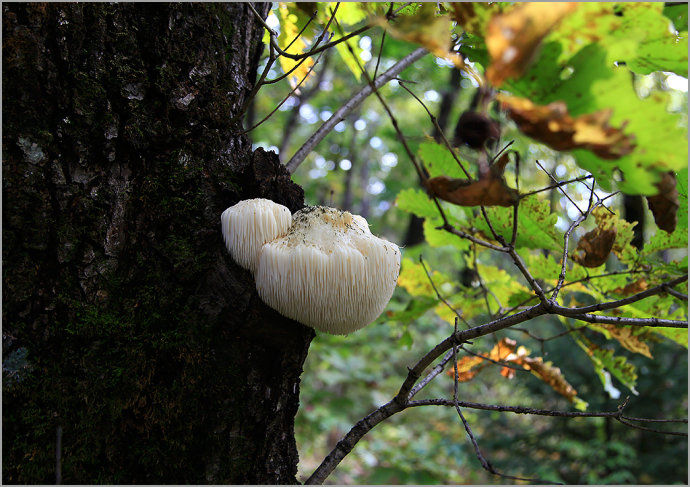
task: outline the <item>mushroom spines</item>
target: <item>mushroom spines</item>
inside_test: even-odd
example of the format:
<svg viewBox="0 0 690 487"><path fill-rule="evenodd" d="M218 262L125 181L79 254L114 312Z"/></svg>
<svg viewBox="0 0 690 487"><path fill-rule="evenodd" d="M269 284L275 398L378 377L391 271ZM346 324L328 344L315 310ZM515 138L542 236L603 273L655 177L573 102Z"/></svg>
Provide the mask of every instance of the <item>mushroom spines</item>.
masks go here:
<svg viewBox="0 0 690 487"><path fill-rule="evenodd" d="M255 277L259 295L267 304L286 316L322 331L337 334L347 334L359 329L376 319L386 306L394 290L400 266L400 251L396 245L372 235L364 217L326 207L309 207L294 214L292 227L286 235L264 245L260 253L258 269Z"/></svg>
<svg viewBox="0 0 690 487"><path fill-rule="evenodd" d="M226 246L235 261L241 266L255 274L258 263L259 252L264 244L286 234L292 222L292 216L288 208L267 199L257 198L241 201L225 210L221 216L222 232Z"/></svg>

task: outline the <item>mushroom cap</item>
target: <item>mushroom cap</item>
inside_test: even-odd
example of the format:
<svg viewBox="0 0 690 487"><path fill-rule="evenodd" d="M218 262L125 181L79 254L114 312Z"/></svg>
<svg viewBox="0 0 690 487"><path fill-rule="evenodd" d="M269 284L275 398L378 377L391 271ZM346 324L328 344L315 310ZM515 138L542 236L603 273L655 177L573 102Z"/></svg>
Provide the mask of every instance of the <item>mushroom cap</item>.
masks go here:
<svg viewBox="0 0 690 487"><path fill-rule="evenodd" d="M400 251L396 244L372 235L364 217L328 207L316 206L297 211L293 216L293 223L287 235L265 244L260 253L258 270L255 277L258 292L263 301L283 315L318 330L334 334L348 334L366 326L379 316L392 296L400 269Z"/></svg>
<svg viewBox="0 0 690 487"><path fill-rule="evenodd" d="M286 234L291 224L292 218L290 210L286 207L267 199L257 198L241 201L225 210L221 216L222 231L226 246L234 260L242 267L249 270L254 274L258 264L259 253L263 244Z"/></svg>

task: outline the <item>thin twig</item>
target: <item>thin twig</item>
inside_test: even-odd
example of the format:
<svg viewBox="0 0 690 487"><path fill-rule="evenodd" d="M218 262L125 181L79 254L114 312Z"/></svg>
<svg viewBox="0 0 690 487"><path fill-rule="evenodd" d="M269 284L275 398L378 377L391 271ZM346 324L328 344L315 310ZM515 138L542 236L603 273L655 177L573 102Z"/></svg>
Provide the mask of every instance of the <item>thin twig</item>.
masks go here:
<svg viewBox="0 0 690 487"><path fill-rule="evenodd" d="M368 24L336 40L319 47L315 47L306 52L298 54L291 54L280 48L276 39L277 35L266 23L258 12L254 8L250 3L247 4L256 17L268 32L269 34L270 43L279 55L294 60L300 60L317 54L366 31L374 26L373 24Z"/></svg>
<svg viewBox="0 0 690 487"><path fill-rule="evenodd" d="M592 174L584 176L565 181L561 181L555 184L536 190L526 193L520 194L519 198L521 199L546 191L553 189L572 183L582 181L588 179L593 178Z"/></svg>
<svg viewBox="0 0 690 487"><path fill-rule="evenodd" d="M547 170L542 166L538 160L536 160L536 164L543 170L556 185L556 186L561 192L575 207L580 213L582 215L584 215L584 213L579 207L562 188L558 184L558 180Z"/></svg>
<svg viewBox="0 0 690 487"><path fill-rule="evenodd" d="M408 396L408 400L410 400L420 391L427 385L437 376L442 372L448 362L453 358L452 350L447 352L445 356L441 360L431 371L412 388Z"/></svg>
<svg viewBox="0 0 690 487"><path fill-rule="evenodd" d="M443 230L468 240L477 244L496 251L502 252L506 252L508 251L507 247L499 246L478 238L461 230L457 229L448 223L438 227L435 229Z"/></svg>
<svg viewBox="0 0 690 487"><path fill-rule="evenodd" d="M385 40L386 36L386 31L384 30L382 34L381 42L374 71L373 78L376 79L381 58L383 50ZM391 1L391 6L392 8L393 4Z"/></svg>
<svg viewBox="0 0 690 487"><path fill-rule="evenodd" d="M570 315L563 315L563 316L582 321L593 323L620 325L642 326L653 327L688 328L688 322L686 321L661 319L657 318L638 318L616 317L590 314ZM558 315L558 307L551 310Z"/></svg>
<svg viewBox="0 0 690 487"><path fill-rule="evenodd" d="M456 345L454 344L452 349L453 353L454 371L453 402L456 411L462 422L467 435L475 451L475 454L483 468L490 473L502 477L517 480L534 481L539 479L529 479L503 474L497 471L484 456L472 431L467 421L460 408L458 398L458 384L459 380L458 375L458 367L456 357ZM455 332L457 335L457 318L455 321Z"/></svg>
<svg viewBox="0 0 690 487"><path fill-rule="evenodd" d="M665 286L665 292L666 292L672 296L687 302L688 300L688 295L682 293L673 289L672 288L669 284L663 286Z"/></svg>
<svg viewBox="0 0 690 487"><path fill-rule="evenodd" d="M294 173L295 171L313 149L327 134L331 132L336 125L343 120L357 107L374 91L371 86L367 84L343 105L323 124L317 130L292 157L286 166L290 173ZM377 78L374 84L377 89L384 85L403 70L428 53L425 48L419 48L414 51L399 61L388 70Z"/></svg>
<svg viewBox="0 0 690 487"><path fill-rule="evenodd" d="M680 423L688 423L688 418L672 419L662 419L642 418L625 416L621 416L621 418L627 420L631 421L652 422Z"/></svg>
<svg viewBox="0 0 690 487"><path fill-rule="evenodd" d="M600 412L590 412L568 411L548 410L517 406L510 406L494 405L472 402L457 401L461 408L473 409L502 412L510 412L516 414L536 415L540 416L563 417L569 418L576 417L616 417L620 415L620 411ZM447 399L423 399L409 402L408 407L437 406L453 407L455 402Z"/></svg>
<svg viewBox="0 0 690 487"><path fill-rule="evenodd" d="M432 287L436 294L439 300L445 304L459 319L463 321L467 328L469 328L469 324L462 315L462 314L455 309L440 293L435 285L430 273L427 268L422 256L420 253L419 260L422 266Z"/></svg>
<svg viewBox="0 0 690 487"><path fill-rule="evenodd" d="M411 90L405 85L406 82L399 80L401 87L417 100L427 113L432 123L443 140L444 144L466 176L467 178L471 179L471 175L464 166L453 149L440 126L436 117L428 108L424 102Z"/></svg>
<svg viewBox="0 0 690 487"><path fill-rule="evenodd" d="M559 292L565 280L567 267L569 241L572 231L577 227L587 218L600 202L598 200L597 203L588 205L588 209L587 212L580 212L583 214L575 220L569 227L564 236L563 254L562 255L561 271L556 285L551 296L551 301L555 304Z"/></svg>
<svg viewBox="0 0 690 487"><path fill-rule="evenodd" d="M309 76L312 72L320 60L323 52L312 65L308 71L305 75L299 82L283 99L271 112L253 126L244 131L239 135L245 134L255 129L267 120L289 99L292 94L296 92L302 84Z"/></svg>
<svg viewBox="0 0 690 487"><path fill-rule="evenodd" d="M660 430L634 424L625 420L621 417L614 418L621 423L627 426L632 428L655 433L667 435L678 436L683 436L687 438L688 434L683 432L673 432Z"/></svg>
<svg viewBox="0 0 690 487"><path fill-rule="evenodd" d="M666 292L668 287L677 285L688 280L688 276L684 275L668 282L648 289L619 300L587 306L575 308L564 308L558 307L557 312L563 316L576 315L618 308L625 305L633 303L651 296L657 295L661 293Z"/></svg>

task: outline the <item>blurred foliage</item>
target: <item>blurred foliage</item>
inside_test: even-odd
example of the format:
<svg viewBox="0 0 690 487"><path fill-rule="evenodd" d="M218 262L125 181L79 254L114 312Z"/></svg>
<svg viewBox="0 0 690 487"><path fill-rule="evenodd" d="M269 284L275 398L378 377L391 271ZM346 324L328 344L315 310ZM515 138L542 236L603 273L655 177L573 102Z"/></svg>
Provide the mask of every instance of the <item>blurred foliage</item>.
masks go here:
<svg viewBox="0 0 690 487"><path fill-rule="evenodd" d="M370 75L382 73L420 44L433 52L398 75L437 118L449 140L459 116L470 107L485 73L502 66L492 53L516 51L520 63L492 80L501 93L527 98L548 118L548 104L560 102L571 118L606 113L584 128L588 145L558 152L525 135L497 103L478 108L501 124L501 140L520 154L519 191L524 194L553 184L535 160L561 181L592 174L596 180L595 192L613 212L599 211L572 232L569 251L594 227L616 228L611 254L592 269L571 261L559 300L569 307L619 299L687 273L687 5L591 3L565 8L558 18L538 18L542 7L498 3L489 4L411 4L400 10L383 38L386 14L403 5L340 3L336 17L346 33L370 23L375 26L348 41ZM386 311L374 324L346 338L319 334L311 346L301 386L301 406L295 425L304 481L354 423L395 395L410 365L453 331L454 312L440 302L419 259L422 255L438 292L474 326L502 311L537 302L510 259L438 229L442 222L435 203L427 196L380 102L372 95L314 149L292 177L305 189L307 203L337 206L365 216L375 233L402 244L413 227L411 214L423 218L424 243L405 247L399 285ZM544 377L528 371L501 374L502 366L489 363L481 373L460 385L461 400L567 411L586 402L588 411L613 410L629 395L629 416L660 418L687 417L687 329L595 326L556 317L542 317L473 342L472 351L488 354L503 339L511 339L553 368L576 390L576 401L559 395ZM687 479L687 439L634 430L609 418L556 418L464 410L486 457L503 473L570 483L685 483ZM455 412L451 408L429 407L410 409L389 419L365 436L328 479L329 483L392 484L509 483L482 470ZM285 162L303 142L365 83L350 52L342 42L273 116L250 134L256 145L276 151ZM564 233L590 199L592 179L563 185L562 190L544 191L520 200L517 250L536 279L547 289L557 284ZM448 151L423 107L394 80L379 89L416 156L434 177L466 178L455 157L476 177L481 177L478 153L464 146ZM652 196L662 174L677 171L677 226L671 234L657 228L645 203L644 248L640 251L631 245L634 225L623 218L621 192ZM611 316L687 319L687 303L664 293L609 312ZM489 241L491 232L478 209L440 202L452 226ZM303 29L311 13L302 4L276 4L267 22L282 33ZM291 90L288 80L262 87L252 109L257 120L272 110ZM318 4L315 17L300 37L306 50L325 27L336 4ZM491 207L486 209L495 230L510 240L513 208ZM614 156L598 149L615 128L635 143L630 151ZM453 381L440 376L423 391L423 397L451 397ZM495 24L522 34L519 45L503 39ZM516 188L516 165L511 161L504 174L508 187ZM276 64L268 78L282 75ZM536 127L554 126L546 117ZM687 282L674 289L687 294ZM543 22L528 29L528 19Z"/></svg>

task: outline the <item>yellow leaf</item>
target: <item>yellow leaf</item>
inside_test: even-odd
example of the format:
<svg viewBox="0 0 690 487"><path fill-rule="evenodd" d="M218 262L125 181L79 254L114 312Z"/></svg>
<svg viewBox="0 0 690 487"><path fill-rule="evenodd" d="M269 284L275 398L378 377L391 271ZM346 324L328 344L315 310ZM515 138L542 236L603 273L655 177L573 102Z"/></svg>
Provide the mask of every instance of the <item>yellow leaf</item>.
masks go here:
<svg viewBox="0 0 690 487"><path fill-rule="evenodd" d="M297 37L300 31L298 24L299 19L297 14L293 13L294 5L281 2L278 9L278 16L281 23L281 30L278 40L279 47L289 54L301 54L307 50L307 45L302 35ZM299 64L301 60L295 60L281 55L279 59L282 69L286 73L300 64L291 74L288 78L289 83L293 88L308 74L313 62L311 56Z"/></svg>

